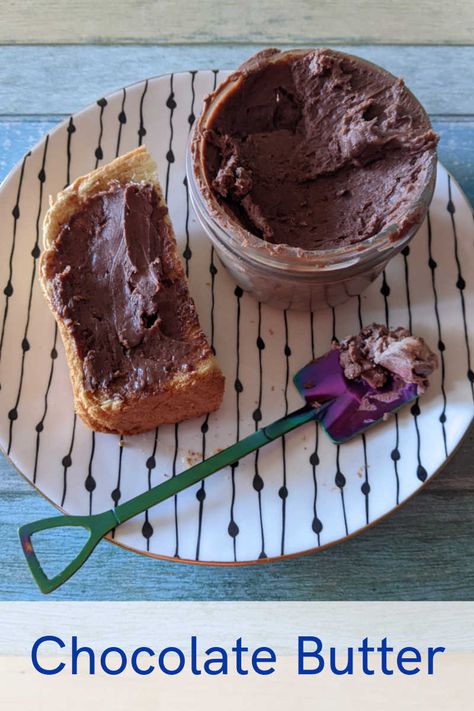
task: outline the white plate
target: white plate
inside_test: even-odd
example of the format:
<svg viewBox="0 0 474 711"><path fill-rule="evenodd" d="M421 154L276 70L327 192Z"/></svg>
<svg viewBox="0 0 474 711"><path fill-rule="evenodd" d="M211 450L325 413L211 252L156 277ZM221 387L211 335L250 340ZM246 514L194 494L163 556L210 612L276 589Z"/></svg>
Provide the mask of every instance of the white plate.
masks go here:
<svg viewBox="0 0 474 711"><path fill-rule="evenodd" d="M0 443L15 465L46 497L69 513L99 512L129 498L255 430L255 410L260 410L263 424L302 404L290 377L313 356L327 351L333 333L339 338L372 321L408 326L439 350L441 366L421 403L342 447L335 447L313 422L245 459L235 470L226 469L173 499L117 528L115 541L140 552L195 561L234 563L298 553L336 542L364 528L407 499L442 466L462 438L473 416L472 328L474 324L473 219L467 200L441 165L429 217L410 246L409 253L393 259L384 275L359 299L317 314L278 311L258 304L249 294L242 295L215 255L190 209L185 174L185 151L189 129L205 95L225 73L201 71L159 77L121 90L76 115L53 130L11 173L0 190L0 287L5 290L0 303ZM227 384L223 407L211 417L159 428L159 432L127 438L122 449L117 436L91 433L73 414L71 390L63 349L37 281L37 260L41 244L41 225L50 194L54 194L76 177L134 147L143 140L156 160L203 327L214 344ZM28 511L21 511L18 523L29 520Z"/></svg>

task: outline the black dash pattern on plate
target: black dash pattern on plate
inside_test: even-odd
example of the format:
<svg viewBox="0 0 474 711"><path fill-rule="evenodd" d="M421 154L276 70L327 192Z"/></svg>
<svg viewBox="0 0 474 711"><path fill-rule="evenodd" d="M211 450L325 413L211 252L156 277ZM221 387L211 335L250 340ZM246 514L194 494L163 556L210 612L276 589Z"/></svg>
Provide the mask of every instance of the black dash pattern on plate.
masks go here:
<svg viewBox="0 0 474 711"><path fill-rule="evenodd" d="M123 454L125 446L125 441L122 435L120 435L118 441L118 447L119 451L118 456L118 462L116 484L115 488L111 491L111 496L113 503L114 509L118 506L122 495L121 488L122 471L123 461ZM116 529L114 528L111 532L112 538L115 538L115 533Z"/></svg>
<svg viewBox="0 0 474 711"><path fill-rule="evenodd" d="M170 93L166 104L169 111L169 123L170 135L168 151L166 157L168 162L166 178L165 195L165 199L168 199L171 168L172 163L174 163L173 144L174 131L173 122L173 115L176 108L176 102L174 97L173 82L173 73L170 76ZM173 498L174 504L174 516L175 544L174 557L179 559L179 532L178 509L178 496L176 493ZM177 461L179 446L179 423L174 424L174 448L172 468L172 477L176 476L177 472ZM187 213L186 222L189 220L188 216L189 208L187 191L186 190ZM186 260L186 277L189 273L189 268Z"/></svg>
<svg viewBox="0 0 474 711"><path fill-rule="evenodd" d="M396 504L399 505L400 501L400 481L398 467L398 463L401 459L401 455L399 449L399 444L400 440L399 433L399 420L398 413L395 413L394 417L395 421L395 445L391 452L391 457L394 467L395 476L396 480Z"/></svg>
<svg viewBox="0 0 474 711"><path fill-rule="evenodd" d="M185 244L185 248L183 252L183 257L185 261L185 269L186 277L189 278L189 270L190 266L189 263L192 257L192 252L190 244L190 233L189 229L190 209L189 191L187 178L185 175L183 179L183 184L185 188L186 209L185 222L185 233L186 239Z"/></svg>
<svg viewBox="0 0 474 711"><path fill-rule="evenodd" d="M8 265L8 276L6 284L3 290L5 298L4 309L2 321L2 327L0 337L0 361L2 355L5 329L8 316L9 304L9 300L12 296L14 292L13 281L13 260L15 252L18 220L20 219L20 203L26 163L31 154L29 151L23 158L20 171L15 204L12 209L13 224L12 239L9 256Z"/></svg>
<svg viewBox="0 0 474 711"><path fill-rule="evenodd" d="M385 319L387 327L389 327L389 313L388 298L391 292L389 285L387 281L386 273L384 269L382 279L382 285L380 289L380 292L384 298L385 312Z"/></svg>
<svg viewBox="0 0 474 711"><path fill-rule="evenodd" d="M74 125L73 117L71 116L68 123L67 130L67 163L66 178L66 182L64 188L68 186L71 180L70 174L71 162L71 151L72 137L76 130L75 123Z"/></svg>
<svg viewBox="0 0 474 711"><path fill-rule="evenodd" d="M214 262L214 247L211 247L210 265L209 270L211 277L211 297L210 320L210 328L211 332L210 345L213 354L216 355L215 342L214 344L215 334L215 280L217 273L217 269ZM204 503L206 496L205 483L203 479L196 493L196 497L199 503L198 514L198 529L196 545L196 560L199 560L201 542L204 507ZM210 415L208 412L201 426L202 440L202 460L206 460L206 438L209 428L209 419Z"/></svg>
<svg viewBox="0 0 474 711"><path fill-rule="evenodd" d="M334 342L338 342L338 340L336 334L336 311L334 306L331 307L332 317L332 341Z"/></svg>
<svg viewBox="0 0 474 711"><path fill-rule="evenodd" d="M405 285L405 291L408 314L408 330L412 333L412 319L411 298L409 284L409 263L408 258L410 254L410 249L409 244L402 249L401 253L403 257L404 263Z"/></svg>
<svg viewBox="0 0 474 711"><path fill-rule="evenodd" d="M126 96L127 96L125 87L122 90L122 100L121 109L118 115L119 128L118 131L116 148L115 157L118 157L120 153L121 141L123 125L126 124L127 120L125 109Z"/></svg>
<svg viewBox="0 0 474 711"><path fill-rule="evenodd" d="M344 524L346 537L349 534L346 511L344 493L344 488L346 484L346 479L340 468L340 445L336 445L336 466L335 483L339 490L340 490Z"/></svg>
<svg viewBox="0 0 474 711"><path fill-rule="evenodd" d="M240 397L243 390L243 385L240 379L240 333L241 311L241 299L244 293L238 285L234 291L236 302L237 311L236 316L236 364L234 385L236 414L236 442L240 441ZM232 537L234 562L237 561L236 539L240 531L239 527L235 520L234 511L236 495L235 470L238 466L238 462L234 462L231 466L231 493L230 516L228 527L228 534Z"/></svg>
<svg viewBox="0 0 474 711"><path fill-rule="evenodd" d="M457 273L456 288L458 289L460 298L463 324L464 336L466 349L467 367L467 377L470 384L472 396L474 401L474 372L471 366L471 354L467 322L466 307L464 293L466 286L466 282L463 275L461 265L461 260L459 254L457 228L455 216L456 207L452 197L451 177L448 172L448 197L447 210L450 216L453 238L454 255L457 268Z"/></svg>
<svg viewBox="0 0 474 711"><path fill-rule="evenodd" d="M66 455L62 458L63 474L63 484L61 500L61 508L64 504L66 499L67 491L67 476L68 470L72 464L72 453L74 446L76 429L77 417L76 413L74 411L73 419L73 423L70 442L68 450Z"/></svg>
<svg viewBox="0 0 474 711"><path fill-rule="evenodd" d="M346 479L340 468L340 445L336 445L336 466L335 483L340 491L342 510L346 535L348 535L348 527L344 494L344 488L346 484ZM332 337L334 342L339 342L337 337L336 314L335 308L332 306L333 324L333 330Z"/></svg>
<svg viewBox="0 0 474 711"><path fill-rule="evenodd" d="M400 460L399 443L399 418L398 413L394 413L395 427L395 446L391 453L391 458L393 463L396 482L396 504L400 504L400 480L398 468L398 461ZM388 329L390 326L390 319L389 302L388 298L390 294L390 288L387 281L385 270L383 274L382 286L380 292L384 298L385 320ZM409 302L408 261L407 263L408 252L404 248L405 272L405 287L407 291L407 305ZM411 330L411 308L408 308L409 329Z"/></svg>
<svg viewBox="0 0 474 711"><path fill-rule="evenodd" d="M199 560L200 552L204 506L206 495L205 485L203 479L196 492L196 498L198 502L198 529L196 545L196 555L195 553L196 560ZM202 437L201 442L201 453L203 462L206 458L206 437L209 427L208 423L209 421L209 414L207 414L201 426L201 433Z"/></svg>
<svg viewBox="0 0 474 711"><path fill-rule="evenodd" d="M46 180L46 174L45 170L49 141L49 134L47 134L44 143L41 167L37 177L39 182L39 195L36 219L35 236L35 240L31 255L33 259L29 288L27 311L23 336L21 342L21 356L20 375L15 402L13 406L8 412L9 426L9 432L7 450L7 455L10 454L12 444L14 424L18 418L18 410L21 398L25 371L25 362L26 354L30 349L30 345L28 337L31 315L32 302L36 275L37 264L37 260L40 254L39 240L40 238L40 222L43 205L44 184Z"/></svg>
<svg viewBox="0 0 474 711"><path fill-rule="evenodd" d="M151 455L146 459L147 477L147 482L148 490L152 489L152 472L156 466L156 454L158 442L158 435L159 429L156 427L154 434L153 446ZM150 549L150 540L154 534L154 529L149 519L149 513L146 509L144 516L144 522L142 526L142 534L146 541L146 547L147 553Z"/></svg>
<svg viewBox="0 0 474 711"><path fill-rule="evenodd" d="M262 306L260 302L258 304L258 329L256 343L258 355L258 395L257 408L253 411L252 416L255 426L255 431L259 430L259 424L262 419L263 375L263 352L265 348L265 343L262 337ZM265 551L265 538L263 522L262 499L262 491L264 487L264 482L259 470L259 460L260 450L256 450L254 461L254 475L252 484L254 489L257 493L258 501L259 517L261 540L259 559L264 559L268 557Z"/></svg>
<svg viewBox="0 0 474 711"><path fill-rule="evenodd" d="M194 70L190 71L191 81L191 97L192 95L190 111L188 116L188 120L189 128L191 128L195 120L194 106L195 102L195 78L197 72Z"/></svg>
<svg viewBox="0 0 474 711"><path fill-rule="evenodd" d="M96 481L92 473L93 469L93 462L95 453L96 437L96 433L92 431L91 444L91 448L88 466L87 475L84 482L84 486L86 490L89 494L89 515L92 515L93 493L96 487Z"/></svg>
<svg viewBox="0 0 474 711"><path fill-rule="evenodd" d="M368 526L370 519L369 500L370 490L370 486L368 478L368 466L367 445L365 433L364 432L361 436L363 451L363 455L364 463L363 467L364 473L364 480L361 486L361 492L365 498L365 511L366 523Z"/></svg>
<svg viewBox="0 0 474 711"><path fill-rule="evenodd" d="M209 270L211 277L211 288L210 327L210 345L212 353L216 356L215 341L215 279L218 271L215 265L214 258L214 248L212 245L210 253L210 263ZM200 552L204 506L206 495L205 483L203 479L196 493L196 497L199 503L198 516L198 529L196 545L196 560L199 560ZM202 460L206 459L206 437L209 427L209 414L207 414L201 427L202 439ZM173 86L173 75L171 75L170 89L171 93L168 101L172 100L174 103ZM170 106L170 126L172 126L171 121L171 116L176 104ZM170 162L168 164L168 173L169 175ZM171 133L170 146L171 146L172 135Z"/></svg>
<svg viewBox="0 0 474 711"><path fill-rule="evenodd" d="M167 202L168 198L171 165L175 162L175 158L173 150L173 140L174 136L173 119L174 112L177 107L175 98L173 82L174 82L174 75L170 73L170 92L166 102L166 105L169 111L169 136L170 134L168 150L166 154L167 166L165 189L165 199Z"/></svg>
<svg viewBox="0 0 474 711"><path fill-rule="evenodd" d="M426 470L421 461L421 435L418 420L420 412L419 402L417 398L415 404L411 407L410 411L414 419L417 442L417 461L416 476L422 483L426 480L428 475ZM402 255L404 260L405 278L405 287L408 316L408 327L410 332L413 332L412 323L413 322L412 313L410 287L410 274L409 261L410 249L407 245L402 251ZM397 505L399 502L397 496Z"/></svg>
<svg viewBox="0 0 474 711"><path fill-rule="evenodd" d="M144 83L143 91L141 95L139 109L139 120L140 120L138 132L138 146L142 146L143 139L146 135L147 132L145 127L144 120L144 102L148 87L148 78Z"/></svg>
<svg viewBox="0 0 474 711"><path fill-rule="evenodd" d="M286 445L286 439L284 434L281 438L282 450L282 475L283 473L282 485L279 490L278 494L281 500L281 513L282 527L281 536L280 553L283 557L285 550L286 518L286 501L289 494L287 483L287 468ZM284 416L288 415L289 408L288 397L288 389L290 373L290 363L291 349L289 343L288 314L287 310L283 310L284 323L285 343L284 347L285 367L284 402Z"/></svg>
<svg viewBox="0 0 474 711"><path fill-rule="evenodd" d="M361 492L365 498L365 512L366 524L368 525L370 521L370 487L368 471L368 461L367 442L365 433L361 433L361 437L363 452L363 458L364 462L363 466L364 472L364 480L361 486ZM363 328L362 301L360 294L357 297L357 310L359 326L359 330Z"/></svg>
<svg viewBox="0 0 474 711"><path fill-rule="evenodd" d="M33 483L36 483L37 478L40 444L40 440L44 427L44 423L47 415L49 394L53 378L56 360L58 355L57 348L57 342L58 328L55 320L54 326L53 343L50 352L50 359L51 359L49 376L46 389L44 396L44 406L42 416L35 428L36 432L35 452L35 456L33 472ZM67 125L66 162L66 182L64 187L68 186L70 182L71 163L72 155L72 137L76 130L72 115Z"/></svg>
<svg viewBox="0 0 474 711"><path fill-rule="evenodd" d="M421 411L418 398L411 408L411 413L414 418L417 440L417 465L416 474L418 479L422 482L426 481L428 475L426 470L421 461L421 438L418 421Z"/></svg>
<svg viewBox="0 0 474 711"><path fill-rule="evenodd" d="M44 424L48 410L48 399L53 377L55 364L58 354L56 347L57 343L58 326L55 320L54 327L53 345L50 352L50 370L44 397L44 402L42 415L35 428L36 434L35 451L35 455L33 473L33 483L35 484L37 480L38 461L39 457L40 443L41 434L44 428Z"/></svg>
<svg viewBox="0 0 474 711"><path fill-rule="evenodd" d="M102 98L97 101L97 105L99 106L99 134L98 139L97 146L94 153L95 157L95 168L97 169L99 162L103 159L103 155L102 142L104 126L103 125L103 117L105 108L107 105L107 100L104 98Z"/></svg>
<svg viewBox="0 0 474 711"><path fill-rule="evenodd" d="M178 496L176 493L174 496L174 517L175 539L175 546L174 557L178 559L180 558L179 553L179 531L178 508ZM179 447L179 423L175 423L174 428L174 450L172 466L172 475L174 478L177 474L177 459Z"/></svg>
<svg viewBox="0 0 474 711"><path fill-rule="evenodd" d="M204 507L204 502L206 498L206 492L204 480L203 479L196 492L196 498L198 502L198 528L195 557L197 561L199 561L202 530ZM209 423L209 414L207 414L201 426L201 433L202 437L201 442L201 447L202 461L206 460L206 438L209 428L208 421Z"/></svg>
<svg viewBox="0 0 474 711"><path fill-rule="evenodd" d="M118 444L119 454L118 459L117 478L115 487L111 493L111 497L115 508L118 506L122 495L121 490L122 467L123 463L123 454L125 446L125 441L122 435L119 436Z"/></svg>
<svg viewBox="0 0 474 711"><path fill-rule="evenodd" d="M428 264L431 274L431 279L434 302L434 308L437 327L438 345L438 350L440 358L442 405L442 409L438 419L441 424L445 456L448 456L446 425L447 417L446 413L447 407L447 398L445 381L446 377L445 348L445 344L443 340L441 322L439 310L439 303L436 276L437 262L433 259L432 238L432 229L430 212L429 209L427 215L428 237L428 247L429 257Z"/></svg>
<svg viewBox="0 0 474 711"><path fill-rule="evenodd" d="M324 526L318 516L317 504L318 494L317 467L320 463L320 460L318 452L319 448L319 425L318 421L315 421L315 445L314 450L309 457L309 461L311 468L313 484L313 517L311 525L313 532L317 535L318 546L321 545L320 535ZM315 355L315 342L314 315L312 311L310 314L311 356L314 361Z"/></svg>
<svg viewBox="0 0 474 711"><path fill-rule="evenodd" d="M192 257L192 252L190 242L189 219L190 221L190 207L189 188L186 174L183 179L183 184L185 188L186 207L185 226L185 237L186 235L185 248L183 253L183 257L185 261L185 268L186 276L189 277L189 262ZM194 111L195 93L194 80L195 82L196 71L190 71L191 83L191 101L190 112L188 116L189 129L188 134L195 119Z"/></svg>

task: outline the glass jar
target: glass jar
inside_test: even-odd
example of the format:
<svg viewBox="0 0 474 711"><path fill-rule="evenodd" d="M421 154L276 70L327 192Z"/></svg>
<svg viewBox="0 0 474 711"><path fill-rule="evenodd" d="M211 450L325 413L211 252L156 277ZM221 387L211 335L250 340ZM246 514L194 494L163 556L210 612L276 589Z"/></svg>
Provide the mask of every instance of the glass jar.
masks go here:
<svg viewBox="0 0 474 711"><path fill-rule="evenodd" d="M192 205L202 226L212 242L220 258L239 285L262 302L284 309L313 310L326 306L333 307L362 292L382 271L390 260L406 246L416 233L424 220L433 194L436 176L436 154L434 150L426 172L426 179L420 195L410 206L400 224L393 224L374 236L354 244L325 249L307 250L286 245L273 245L271 252L264 241L237 224L219 202L208 182L203 159L203 130L216 107L232 89L238 77L231 75L206 100L204 109L192 132L186 158L187 177ZM277 60L288 55L301 53L309 50L291 50L277 55ZM371 64L379 71L393 77L384 70Z"/></svg>

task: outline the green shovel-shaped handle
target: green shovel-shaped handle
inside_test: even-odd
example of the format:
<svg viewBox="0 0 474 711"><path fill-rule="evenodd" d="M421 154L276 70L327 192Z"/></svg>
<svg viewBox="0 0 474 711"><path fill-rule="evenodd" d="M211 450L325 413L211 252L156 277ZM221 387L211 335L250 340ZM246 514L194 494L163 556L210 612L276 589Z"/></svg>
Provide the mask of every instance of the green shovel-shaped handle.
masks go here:
<svg viewBox="0 0 474 711"><path fill-rule="evenodd" d="M20 541L32 574L42 593L49 593L67 581L87 560L103 536L118 525L195 484L217 471L238 461L246 455L320 415L321 411L306 405L300 409L257 431L233 445L176 476L167 480L148 491L141 494L115 508L100 514L89 516L59 516L45 519L24 525L19 530ZM54 528L75 526L84 528L90 533L88 540L74 560L62 571L51 579L46 576L34 551L31 538L37 532Z"/></svg>

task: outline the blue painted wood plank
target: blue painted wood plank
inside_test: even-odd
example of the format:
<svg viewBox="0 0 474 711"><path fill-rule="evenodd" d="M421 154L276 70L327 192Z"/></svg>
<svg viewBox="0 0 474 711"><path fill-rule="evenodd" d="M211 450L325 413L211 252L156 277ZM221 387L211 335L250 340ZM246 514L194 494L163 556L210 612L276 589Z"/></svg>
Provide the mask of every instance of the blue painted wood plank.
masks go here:
<svg viewBox="0 0 474 711"><path fill-rule="evenodd" d="M48 120L0 120L0 182L4 179L8 173L21 159L25 153L29 150L52 128L59 122L58 117L52 117Z"/></svg>
<svg viewBox="0 0 474 711"><path fill-rule="evenodd" d="M233 69L264 45L136 46L0 46L0 113L5 114L52 114L74 112L98 98L125 85L164 73L205 68ZM474 114L474 47L454 47L380 46L360 45L337 47L343 50L357 54L379 64L398 76L402 76L431 114Z"/></svg>
<svg viewBox="0 0 474 711"><path fill-rule="evenodd" d="M472 465L473 433L440 477L391 518L352 540L320 553L283 562L241 568L196 566L158 561L133 554L103 542L85 568L64 587L54 594L54 599L158 599L242 599L293 600L330 599L471 599L474 586L474 541L472 534L474 523L474 483ZM0 578L0 599L36 599L40 597L21 555L15 529L23 522L50 515L54 509L24 481L2 456L0 460L0 530L2 569L8 573ZM460 122L437 120L434 125L441 135L440 158L459 181L472 200L474 196L474 119ZM0 179L21 157L59 119L23 120L18 117L14 120L0 120ZM57 566L71 554L71 544L62 538L62 551L51 557Z"/></svg>

